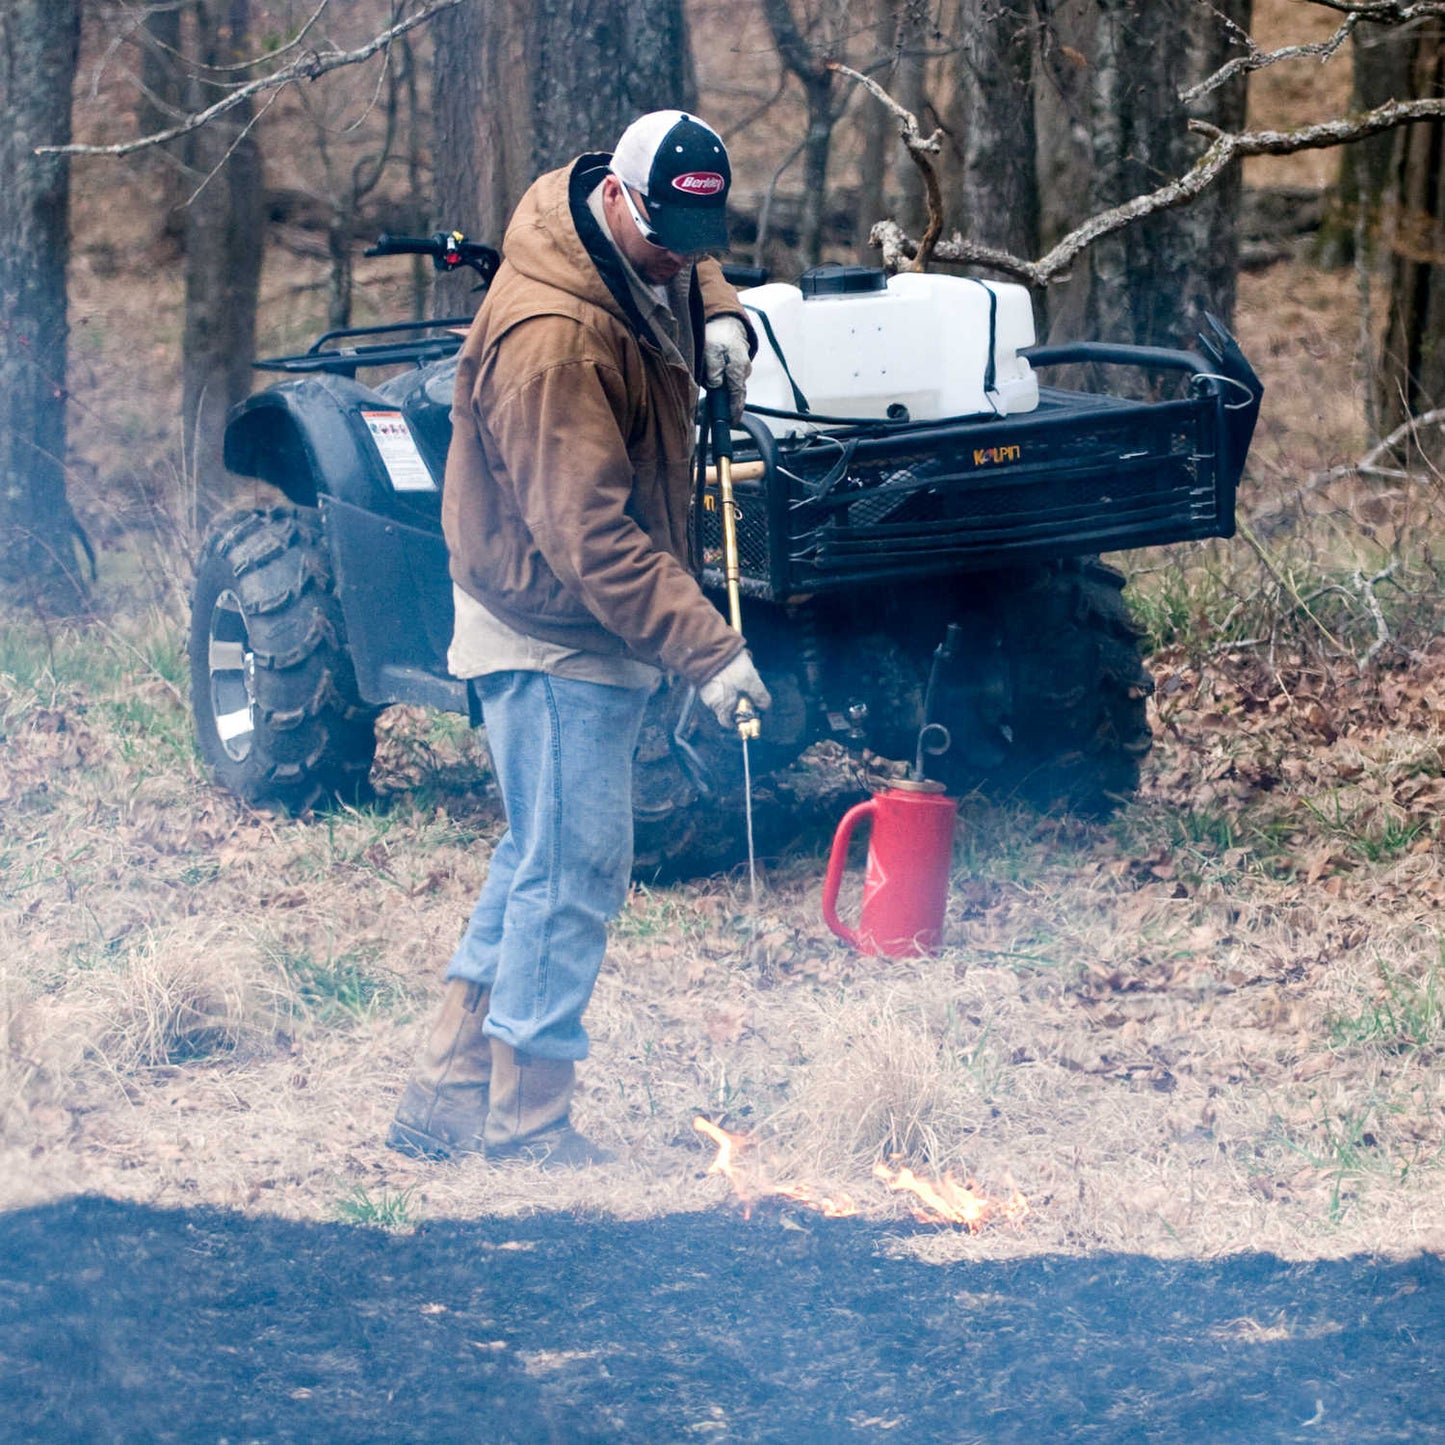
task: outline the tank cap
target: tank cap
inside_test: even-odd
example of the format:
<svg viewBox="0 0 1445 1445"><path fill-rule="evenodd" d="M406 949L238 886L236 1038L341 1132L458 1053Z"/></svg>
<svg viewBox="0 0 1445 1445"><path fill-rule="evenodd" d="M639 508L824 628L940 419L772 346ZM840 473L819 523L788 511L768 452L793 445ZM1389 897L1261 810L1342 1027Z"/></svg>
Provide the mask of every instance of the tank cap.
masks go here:
<svg viewBox="0 0 1445 1445"><path fill-rule="evenodd" d="M808 269L799 278L798 285L804 299L870 294L886 291L887 275L883 269L837 263L827 263Z"/></svg>
<svg viewBox="0 0 1445 1445"><path fill-rule="evenodd" d="M905 777L907 778L889 778L875 791L880 792L900 791L917 794L944 794L947 790L946 785L940 781L924 778Z"/></svg>

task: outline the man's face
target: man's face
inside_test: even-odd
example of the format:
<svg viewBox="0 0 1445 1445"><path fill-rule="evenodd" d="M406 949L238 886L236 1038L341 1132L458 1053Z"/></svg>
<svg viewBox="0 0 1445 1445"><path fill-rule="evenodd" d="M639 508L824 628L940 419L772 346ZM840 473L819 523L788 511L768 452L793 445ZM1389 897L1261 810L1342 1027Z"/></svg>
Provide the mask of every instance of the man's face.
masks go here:
<svg viewBox="0 0 1445 1445"><path fill-rule="evenodd" d="M652 284L667 284L692 262L693 256L673 252L646 239L633 212L647 224L647 211L641 198L628 191L618 177L609 174L603 181L603 207L613 236L619 248L642 278Z"/></svg>

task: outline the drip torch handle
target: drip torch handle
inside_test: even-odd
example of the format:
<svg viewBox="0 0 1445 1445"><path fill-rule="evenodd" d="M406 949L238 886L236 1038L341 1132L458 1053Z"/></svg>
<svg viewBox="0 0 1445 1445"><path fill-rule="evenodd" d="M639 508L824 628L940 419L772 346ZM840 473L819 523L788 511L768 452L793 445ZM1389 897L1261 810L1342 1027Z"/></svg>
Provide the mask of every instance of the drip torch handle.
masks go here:
<svg viewBox="0 0 1445 1445"><path fill-rule="evenodd" d="M836 906L847 860L848 847L855 827L865 819L871 819L877 810L877 799L871 798L854 806L846 812L835 833L826 873L822 898L822 910L825 922L832 932L855 948L861 947L857 931L843 923L838 915Z"/></svg>
<svg viewBox="0 0 1445 1445"><path fill-rule="evenodd" d="M730 401L725 386L708 390L708 412L710 424L710 439L718 475L723 533L724 568L730 624L735 632L742 634L740 599L740 569L736 525L737 510L732 487L731 465L732 458ZM760 722L750 699L743 695L733 716L739 736L745 742L760 736Z"/></svg>
<svg viewBox="0 0 1445 1445"><path fill-rule="evenodd" d="M707 408L710 433L710 444L715 462L732 460L731 404L726 386L719 386L707 390Z"/></svg>

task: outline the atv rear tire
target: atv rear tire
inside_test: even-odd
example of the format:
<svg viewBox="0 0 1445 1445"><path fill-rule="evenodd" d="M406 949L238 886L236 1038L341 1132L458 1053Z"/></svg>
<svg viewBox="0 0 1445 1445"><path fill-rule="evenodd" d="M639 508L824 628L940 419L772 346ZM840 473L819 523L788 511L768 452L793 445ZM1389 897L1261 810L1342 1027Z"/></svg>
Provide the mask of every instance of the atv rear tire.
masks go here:
<svg viewBox="0 0 1445 1445"><path fill-rule="evenodd" d="M350 802L365 797L376 744L374 725L377 710L364 705L358 695L318 514L310 509L275 509L232 515L221 520L202 552L193 591L189 649L193 715L199 752L216 783L252 804L277 804L298 812L331 797Z"/></svg>
<svg viewBox="0 0 1445 1445"><path fill-rule="evenodd" d="M1040 808L1093 817L1108 816L1138 789L1141 762L1153 745L1146 712L1154 681L1143 664L1142 633L1123 598L1124 575L1090 556L1012 576L1007 592L991 597L989 607L1008 670L1007 728L1010 741L998 763L949 778L961 792L975 788L996 799L1019 797Z"/></svg>

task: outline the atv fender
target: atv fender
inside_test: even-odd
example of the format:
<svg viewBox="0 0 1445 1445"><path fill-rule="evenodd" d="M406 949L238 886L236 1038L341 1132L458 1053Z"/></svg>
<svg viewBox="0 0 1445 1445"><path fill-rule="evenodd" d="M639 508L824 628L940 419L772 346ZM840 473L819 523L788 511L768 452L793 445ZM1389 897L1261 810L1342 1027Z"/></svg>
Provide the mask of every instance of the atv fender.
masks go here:
<svg viewBox="0 0 1445 1445"><path fill-rule="evenodd" d="M320 373L256 394L232 409L224 438L224 463L231 472L268 481L297 505L315 507L323 494L382 515L397 511L397 503L361 417L364 410L393 411L398 409L378 393L344 377Z"/></svg>
<svg viewBox="0 0 1445 1445"><path fill-rule="evenodd" d="M317 373L258 394L233 409L225 435L224 460L230 471L271 482L297 505L319 510L360 697L374 707L403 702L466 712L466 690L447 673L446 654L452 623L451 586L441 525L439 490L396 493L363 418L366 411L398 412L396 403L346 377Z"/></svg>

